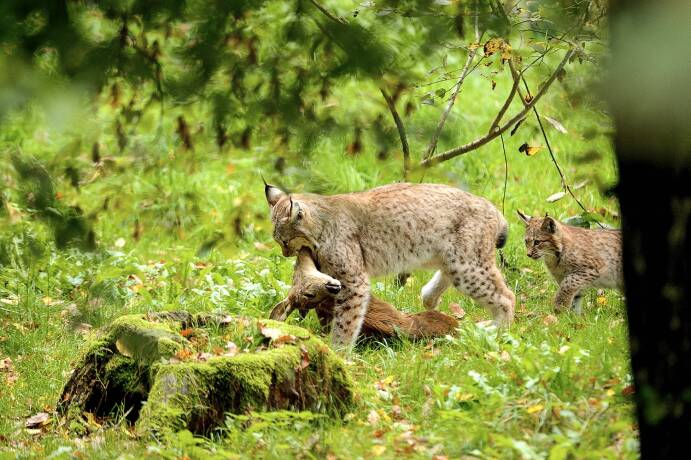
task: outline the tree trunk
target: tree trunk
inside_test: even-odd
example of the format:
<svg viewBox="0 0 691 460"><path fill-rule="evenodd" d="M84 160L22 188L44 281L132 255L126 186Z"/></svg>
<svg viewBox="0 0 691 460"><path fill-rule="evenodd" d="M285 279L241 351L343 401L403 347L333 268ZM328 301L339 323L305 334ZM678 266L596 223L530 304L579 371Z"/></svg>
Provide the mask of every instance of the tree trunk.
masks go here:
<svg viewBox="0 0 691 460"><path fill-rule="evenodd" d="M613 2L612 36L614 56L609 89L616 126L615 146L620 176L618 191L621 209L624 241L624 275L637 414L643 458L677 458L686 449L691 427L691 317L689 290L691 255L688 229L691 216L691 144L689 137L691 97L687 82L689 66L688 45L691 39L687 22L691 9L682 2L654 2L653 7L641 6L641 2Z"/></svg>

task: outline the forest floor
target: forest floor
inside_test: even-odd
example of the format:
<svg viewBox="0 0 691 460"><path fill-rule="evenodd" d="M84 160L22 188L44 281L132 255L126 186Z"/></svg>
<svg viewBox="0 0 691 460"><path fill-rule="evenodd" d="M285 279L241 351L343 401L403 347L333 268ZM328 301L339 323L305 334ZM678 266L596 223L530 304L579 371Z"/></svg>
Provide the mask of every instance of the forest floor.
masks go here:
<svg viewBox="0 0 691 460"><path fill-rule="evenodd" d="M553 202L546 199L561 190L559 177L545 148L530 158L517 150L523 142L543 144L534 122L528 120L515 136L505 138L509 165L506 199L504 195L504 155L498 141L414 179L453 184L488 198L504 211L511 226L503 273L517 297L516 322L504 332L477 323L490 318L488 311L453 290L444 295L439 310L463 316L456 336L417 342L398 340L359 346L346 359L357 389L357 406L342 420L330 420L311 414L255 414L250 419L229 417L225 426L206 439L183 432L161 439L138 439L122 414L104 420L85 416L87 435L77 436L55 417L55 405L78 352L101 326L124 314L161 310L218 311L263 318L287 292L294 260L282 257L271 235L260 170L268 179L296 189L330 192L355 191L400 179L400 155L380 161L368 146L355 158L344 153L344 138L325 145L323 154L305 158L289 153L278 162L260 146L248 151L197 145L195 152L186 152L174 138L174 113L164 127L170 137L142 137L124 154L113 154L103 166L90 166L88 151L74 157L96 175L76 191L65 178L55 184L64 201L78 201L93 222L98 244L97 251L56 250L48 228L8 198L9 222L0 231L5 258L0 270L0 458L135 458L147 456L169 458L396 458L408 456L418 458L636 458L639 452L634 418L625 307L620 293L589 291L581 315L551 311L556 285L542 264L526 258L517 208L531 214L547 213L561 219L580 214L579 206L567 196ZM616 201L600 193L617 180L608 136L592 134L606 124L606 116L592 108L566 112L555 98L545 105L545 114L571 113L567 119L560 118L568 133L547 126L555 152L571 185L588 180L574 193L605 222L618 226ZM373 281L373 293L408 312L422 311L419 291L432 273L416 271L404 287L397 287L392 276ZM464 128L443 142L471 138L467 126L493 113L479 101L461 100ZM24 151L36 153L51 142L24 119L14 121L28 140ZM43 411L51 417L39 428L26 429L26 419ZM319 323L312 313L302 322L295 316L288 321L319 332ZM6 129L1 142L13 141Z"/></svg>

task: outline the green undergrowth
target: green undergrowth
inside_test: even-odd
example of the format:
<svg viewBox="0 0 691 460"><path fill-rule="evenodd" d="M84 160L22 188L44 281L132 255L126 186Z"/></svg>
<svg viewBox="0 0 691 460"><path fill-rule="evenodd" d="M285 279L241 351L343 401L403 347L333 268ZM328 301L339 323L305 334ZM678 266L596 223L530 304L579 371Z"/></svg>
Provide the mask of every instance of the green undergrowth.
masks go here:
<svg viewBox="0 0 691 460"><path fill-rule="evenodd" d="M55 191L63 204L78 205L95 234L95 250L56 249L53 228L27 204L7 156L2 158L0 246L0 458L138 458L147 456L166 458L334 458L461 458L634 458L638 457L624 301L616 291L587 292L582 315L552 313L556 285L542 264L526 257L521 224L514 211L563 219L582 214L580 206L568 196L547 201L563 187L534 117L528 117L514 135L505 134L506 160L499 140L424 172L415 172L410 180L447 183L486 197L504 211L510 226L502 270L517 298L516 320L508 331L499 332L475 323L489 319L489 312L452 290L444 295L439 308L446 313L453 302L465 311L457 337L425 341L400 340L362 344L345 361L355 386L355 405L341 420L312 411L249 412L226 417L217 429L201 437L184 430L154 440L138 437L124 410L102 417L81 413L87 431L77 436L54 415L60 393L85 344L94 339L95 330L125 315L179 310L263 319L288 290L294 260L282 257L272 237L261 177L295 191L333 193L357 190L401 180L401 152L378 159L376 145L365 128L359 154L345 152L352 138L318 138L310 154L257 137L247 149L232 145L216 147L203 107L170 108L161 119L157 110L143 115L141 130L129 133L128 147L119 150L114 128L116 114L103 99L100 109L79 126L58 132L32 111L7 118L0 134L0 148L36 158L53 173ZM584 76L598 70L587 65L568 69L570 78L558 84L537 104L541 114L560 121L566 132L545 124L556 159L579 201L600 221L618 227L618 204L608 193L617 180L610 138L611 122L601 106L586 100L574 105L569 94L588 91ZM439 150L461 145L486 131L512 82L504 73L493 76L495 90L487 78L468 79L448 120ZM372 280L373 294L408 312L422 311L419 291L432 274L418 271L400 288L391 276ZM262 345L255 321L227 337L189 333L190 352L215 354L214 350L232 341L240 351ZM435 126L444 107L417 103L416 110L404 117L414 158L418 159L428 140L418 136L424 126ZM338 89L340 100L379 104L379 93L353 86ZM185 150L175 130L176 117L183 112L195 135L195 150ZM96 165L91 158L92 139L73 145L75 131L93 132L97 125L103 161ZM288 320L329 341L312 312L302 322L296 315ZM25 429L25 419L41 411L52 415L44 427ZM82 172L78 188L63 172L70 164ZM523 143L544 147L532 157L518 151ZM516 100L508 113L521 108Z"/></svg>

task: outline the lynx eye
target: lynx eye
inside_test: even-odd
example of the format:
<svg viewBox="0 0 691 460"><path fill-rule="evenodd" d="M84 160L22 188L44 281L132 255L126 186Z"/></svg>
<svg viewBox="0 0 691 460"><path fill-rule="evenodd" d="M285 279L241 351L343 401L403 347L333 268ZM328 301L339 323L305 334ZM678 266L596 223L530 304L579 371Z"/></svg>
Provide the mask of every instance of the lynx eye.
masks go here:
<svg viewBox="0 0 691 460"><path fill-rule="evenodd" d="M311 299L315 297L315 294L311 293L306 293L305 292L304 297Z"/></svg>

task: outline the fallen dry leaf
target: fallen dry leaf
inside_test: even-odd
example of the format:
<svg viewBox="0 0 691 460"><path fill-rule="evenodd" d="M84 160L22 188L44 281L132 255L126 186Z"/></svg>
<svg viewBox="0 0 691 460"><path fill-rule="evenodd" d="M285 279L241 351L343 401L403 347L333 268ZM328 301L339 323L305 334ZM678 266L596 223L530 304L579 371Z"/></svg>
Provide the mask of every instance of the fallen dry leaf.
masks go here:
<svg viewBox="0 0 691 460"><path fill-rule="evenodd" d="M540 412L545 407L541 404L535 404L537 405L533 405L527 408L527 412L530 414L534 414Z"/></svg>
<svg viewBox="0 0 691 460"><path fill-rule="evenodd" d="M307 348L303 345L300 346L301 356L301 362L299 367L300 369L304 369L309 366L310 361L309 358L309 354Z"/></svg>
<svg viewBox="0 0 691 460"><path fill-rule="evenodd" d="M228 341L230 342L227 342L225 347L226 349L224 356L229 356L231 357L237 355L239 352L239 348L234 342Z"/></svg>
<svg viewBox="0 0 691 460"><path fill-rule="evenodd" d="M374 445L371 450L372 454L376 457L378 457L382 455L386 450L386 447L382 445Z"/></svg>
<svg viewBox="0 0 691 460"><path fill-rule="evenodd" d="M551 195L545 200L550 203L552 202L555 202L561 199L565 196L565 192L563 191L559 192L558 192Z"/></svg>
<svg viewBox="0 0 691 460"><path fill-rule="evenodd" d="M5 376L5 384L8 386L12 386L16 383L20 376L15 372L13 363L11 358L7 357L0 361L0 373L3 373Z"/></svg>
<svg viewBox="0 0 691 460"><path fill-rule="evenodd" d="M368 414L367 420L370 425L375 425L379 423L380 419L380 417L376 410L371 410Z"/></svg>
<svg viewBox="0 0 691 460"><path fill-rule="evenodd" d="M466 314L464 309L457 303L452 303L450 304L449 305L449 309L453 316L457 318L458 319L462 319L465 315Z"/></svg>
<svg viewBox="0 0 691 460"><path fill-rule="evenodd" d="M635 393L635 389L634 385L628 385L622 389L621 394L624 396L629 396Z"/></svg>
<svg viewBox="0 0 691 460"><path fill-rule="evenodd" d="M562 133L566 134L567 132L566 128L558 121L557 120L547 116L544 116L545 119L558 131Z"/></svg>
<svg viewBox="0 0 691 460"><path fill-rule="evenodd" d="M266 327L261 324L260 325L260 331L263 336L272 340L275 340L284 335L282 331L280 329L276 328Z"/></svg>
<svg viewBox="0 0 691 460"><path fill-rule="evenodd" d="M183 349L178 351L174 354L174 358L176 358L181 361L185 361L190 359L193 355L192 351L185 349Z"/></svg>
<svg viewBox="0 0 691 460"><path fill-rule="evenodd" d="M272 345L276 345L287 344L285 343L291 344L295 343L296 339L297 339L296 336L292 335L288 335L284 334L272 340Z"/></svg>
<svg viewBox="0 0 691 460"><path fill-rule="evenodd" d="M7 357L0 361L0 372L9 372L13 370L13 363L11 358Z"/></svg>
<svg viewBox="0 0 691 460"><path fill-rule="evenodd" d="M545 326L547 326L555 324L558 322L558 318L555 315L549 314L545 316L542 321Z"/></svg>
<svg viewBox="0 0 691 460"><path fill-rule="evenodd" d="M180 333L183 337L187 337L186 338L191 336L194 335L194 329L192 328L188 328L180 331Z"/></svg>
<svg viewBox="0 0 691 460"><path fill-rule="evenodd" d="M50 418L50 414L43 412L39 412L33 416L28 418L25 423L25 428L38 428L46 425Z"/></svg>
<svg viewBox="0 0 691 460"><path fill-rule="evenodd" d="M271 248L266 244L259 242L255 242L254 245L255 249L262 251L269 251Z"/></svg>

